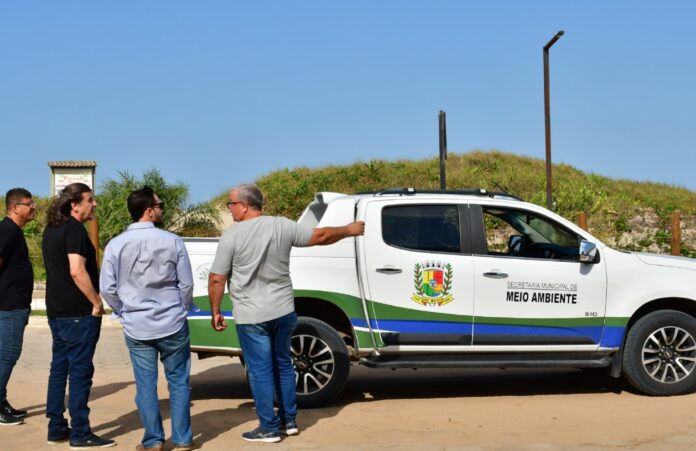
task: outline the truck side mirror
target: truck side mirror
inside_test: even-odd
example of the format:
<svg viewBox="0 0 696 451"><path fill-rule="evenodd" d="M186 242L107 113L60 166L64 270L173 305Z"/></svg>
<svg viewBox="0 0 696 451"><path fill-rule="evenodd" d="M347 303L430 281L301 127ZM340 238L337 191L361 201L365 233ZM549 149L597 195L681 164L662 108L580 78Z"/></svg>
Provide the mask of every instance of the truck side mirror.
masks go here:
<svg viewBox="0 0 696 451"><path fill-rule="evenodd" d="M579 261L582 263L595 263L597 255L597 249L595 244L589 241L585 240L581 240L579 247Z"/></svg>

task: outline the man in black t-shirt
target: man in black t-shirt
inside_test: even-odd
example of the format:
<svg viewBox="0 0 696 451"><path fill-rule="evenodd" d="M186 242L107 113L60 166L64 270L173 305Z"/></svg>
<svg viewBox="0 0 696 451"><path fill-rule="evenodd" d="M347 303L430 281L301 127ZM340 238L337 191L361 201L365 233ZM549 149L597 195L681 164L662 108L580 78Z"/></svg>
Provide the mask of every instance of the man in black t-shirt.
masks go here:
<svg viewBox="0 0 696 451"><path fill-rule="evenodd" d="M91 189L83 183L74 183L67 186L53 202L48 211L48 224L43 235L42 248L47 277L46 304L48 319L53 338L51 367L49 376L46 415L49 419L48 432L48 443L53 444L69 440L71 449L103 448L116 445L113 440L104 439L93 434L90 427L88 402L94 370L93 359L101 328L101 317L104 312L103 304L98 292L98 274L95 248L89 240L83 223L93 219L96 205ZM66 383L69 379L69 400L70 428L64 416Z"/></svg>
<svg viewBox="0 0 696 451"><path fill-rule="evenodd" d="M24 333L30 312L33 286L33 270L29 260L27 244L21 229L34 217L35 206L30 192L22 188L15 188L8 191L5 199L7 216L0 222L0 425L13 425L22 423L27 411L14 409L7 400L7 385L14 367L21 353Z"/></svg>

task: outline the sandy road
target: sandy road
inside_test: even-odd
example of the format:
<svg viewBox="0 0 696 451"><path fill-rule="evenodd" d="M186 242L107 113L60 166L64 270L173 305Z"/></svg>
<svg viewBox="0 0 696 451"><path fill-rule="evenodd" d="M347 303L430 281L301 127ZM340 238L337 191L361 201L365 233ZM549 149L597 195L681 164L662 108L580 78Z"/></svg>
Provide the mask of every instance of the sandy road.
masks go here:
<svg viewBox="0 0 696 451"><path fill-rule="evenodd" d="M225 358L199 360L194 356L192 372L192 413L195 441L202 449L221 450L241 448L306 449L364 449L387 448L410 449L593 449L696 450L696 395L667 398L650 398L627 391L624 385L601 374L572 370L545 371L529 370L376 370L354 367L344 393L331 407L301 411L298 418L302 433L274 445L249 443L241 441L240 434L254 427L256 420L242 368L236 360ZM120 326L105 325L95 359L96 370L90 406L94 432L117 440L119 449L134 449L143 434L133 399L135 392L131 369ZM41 319L33 319L26 333L24 352L13 375L9 388L10 398L15 407L28 409L30 413L24 425L0 427L0 450L68 449L67 445L46 445L45 393L50 355L50 332ZM163 418L168 419L167 384L160 379Z"/></svg>

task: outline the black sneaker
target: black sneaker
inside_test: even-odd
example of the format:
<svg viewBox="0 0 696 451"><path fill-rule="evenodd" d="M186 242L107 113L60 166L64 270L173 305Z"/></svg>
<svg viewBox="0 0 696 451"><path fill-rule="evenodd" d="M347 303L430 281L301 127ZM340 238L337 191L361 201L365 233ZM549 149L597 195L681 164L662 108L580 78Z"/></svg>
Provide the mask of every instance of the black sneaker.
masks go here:
<svg viewBox="0 0 696 451"><path fill-rule="evenodd" d="M92 434L86 438L80 441L70 441L70 449L74 449L81 450L79 449L102 448L106 448L115 446L116 444L114 440L100 438L94 434Z"/></svg>
<svg viewBox="0 0 696 451"><path fill-rule="evenodd" d="M9 403L10 402L5 401L0 407L0 411L20 418L25 418L28 412L25 410L18 410L13 408Z"/></svg>
<svg viewBox="0 0 696 451"><path fill-rule="evenodd" d="M65 432L59 435L49 435L47 439L47 443L51 445L64 443L68 441L69 440L70 432L70 428L68 428Z"/></svg>
<svg viewBox="0 0 696 451"><path fill-rule="evenodd" d="M290 436L298 435L299 433L299 429L296 421L292 420L294 421L289 421L284 424L281 424L280 430L281 429L285 435Z"/></svg>
<svg viewBox="0 0 696 451"><path fill-rule="evenodd" d="M247 441L262 442L270 443L277 442L281 440L279 433L264 430L260 427L258 427L252 431L243 433L242 438Z"/></svg>
<svg viewBox="0 0 696 451"><path fill-rule="evenodd" d="M0 411L0 426L11 425L18 425L23 423L23 418L9 414L3 411Z"/></svg>

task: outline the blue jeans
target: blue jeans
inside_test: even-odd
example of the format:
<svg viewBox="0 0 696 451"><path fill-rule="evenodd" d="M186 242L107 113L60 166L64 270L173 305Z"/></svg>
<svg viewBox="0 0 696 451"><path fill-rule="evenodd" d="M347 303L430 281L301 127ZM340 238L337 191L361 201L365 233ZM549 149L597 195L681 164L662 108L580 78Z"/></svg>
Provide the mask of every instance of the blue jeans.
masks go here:
<svg viewBox="0 0 696 451"><path fill-rule="evenodd" d="M165 443L165 439L157 391L158 367L157 363L158 355L163 364L170 395L170 410L172 430L172 441L179 446L193 443L190 412L190 393L189 378L191 362L188 323L183 326L178 332L163 338L148 340L137 340L125 335L125 341L129 351L136 382L136 403L144 429L142 444L146 448Z"/></svg>
<svg viewBox="0 0 696 451"><path fill-rule="evenodd" d="M0 310L0 405L7 400L7 386L13 369L21 353L22 349L24 332L28 319L30 313L30 309L17 309L13 310Z"/></svg>
<svg viewBox="0 0 696 451"><path fill-rule="evenodd" d="M83 441L91 435L88 401L94 372L93 359L101 328L102 318L89 315L84 317L66 318L49 318L48 322L52 333L52 358L48 383L46 415L49 419L48 432L49 437L61 437L67 432L68 424L64 416L66 383L69 382L68 407L71 420L70 441Z"/></svg>
<svg viewBox="0 0 696 451"><path fill-rule="evenodd" d="M256 324L237 324L236 328L242 349L257 414L262 429L272 432L278 432L281 422L286 423L295 420L297 412L295 374L290 350L291 346L291 336L297 324L297 314L293 312L280 318ZM274 394L278 401L278 413L274 412Z"/></svg>

